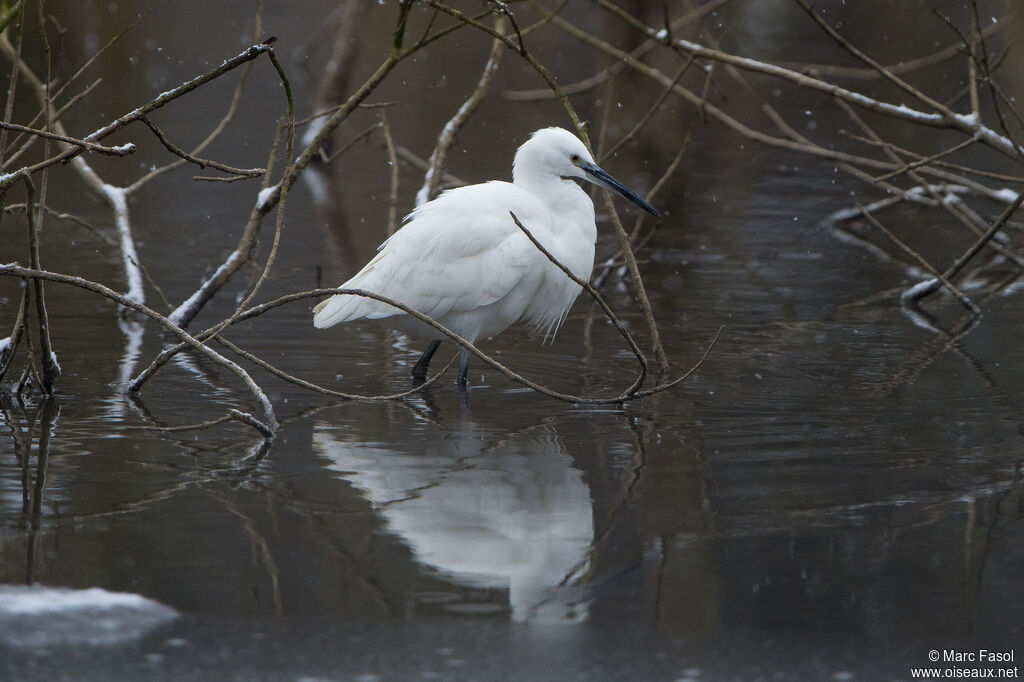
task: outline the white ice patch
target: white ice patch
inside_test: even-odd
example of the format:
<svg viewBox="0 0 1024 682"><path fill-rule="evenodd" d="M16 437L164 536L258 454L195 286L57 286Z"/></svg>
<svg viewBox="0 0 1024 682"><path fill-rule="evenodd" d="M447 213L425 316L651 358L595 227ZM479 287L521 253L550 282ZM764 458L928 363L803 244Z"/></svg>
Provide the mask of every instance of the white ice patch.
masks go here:
<svg viewBox="0 0 1024 682"><path fill-rule="evenodd" d="M136 594L112 592L99 588L81 590L32 586L0 585L0 645L20 647L35 647L81 645L112 645L138 638L150 630L177 617L178 613L174 609Z"/></svg>

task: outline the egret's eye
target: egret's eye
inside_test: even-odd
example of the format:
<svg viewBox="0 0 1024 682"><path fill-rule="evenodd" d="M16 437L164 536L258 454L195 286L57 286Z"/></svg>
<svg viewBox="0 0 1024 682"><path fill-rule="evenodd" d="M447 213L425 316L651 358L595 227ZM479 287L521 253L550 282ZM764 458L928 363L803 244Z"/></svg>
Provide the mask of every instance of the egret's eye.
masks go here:
<svg viewBox="0 0 1024 682"><path fill-rule="evenodd" d="M578 154L575 154L571 155L570 159L573 164L577 164L581 159L581 158Z"/></svg>

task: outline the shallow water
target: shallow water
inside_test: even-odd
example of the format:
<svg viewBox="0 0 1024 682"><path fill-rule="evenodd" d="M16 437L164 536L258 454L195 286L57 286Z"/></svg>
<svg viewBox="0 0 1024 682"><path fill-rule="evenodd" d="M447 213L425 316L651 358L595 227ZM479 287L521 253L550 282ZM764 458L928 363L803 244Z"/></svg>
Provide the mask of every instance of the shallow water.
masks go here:
<svg viewBox="0 0 1024 682"><path fill-rule="evenodd" d="M710 124L700 124L677 180L656 203L668 216L639 258L674 374L692 367L721 328L719 340L699 371L673 390L622 406L570 405L539 396L475 362L464 395L448 379L401 403L331 402L259 373L284 428L271 444L238 424L174 433L146 427L191 424L252 404L233 376L200 358L181 356L130 401L119 389L163 347L155 327L118 323L111 305L87 294L50 287L51 321L63 371L55 401L24 405L8 395L0 403L0 582L135 593L174 608L181 616L124 643L102 646L5 638L20 625L0 617L0 672L16 679L580 679L903 679L935 649L1003 649L1024 655L1020 577L1024 559L1020 417L1024 320L1012 288L986 300L982 322L954 343L915 324L897 305L906 271L835 234L822 221L864 188L825 162L756 147ZM341 281L373 252L386 216L387 170L380 146L363 143L331 179L334 206L315 201L307 184L294 188L280 257L262 296L300 290ZM181 170L143 191L132 205L142 259L172 301L181 300L230 250L250 206L255 185L198 186ZM283 368L339 390L367 393L403 391L421 345L369 325L318 332L309 325L308 303L298 303L237 327L228 338ZM483 346L513 368L560 391L612 396L633 381L636 363L612 327L582 300L552 343L515 329ZM465 39L405 68L379 96L400 101L389 116L399 142L425 156L450 109L424 104L429 96L458 106L486 53L486 42ZM195 26L159 8L114 55L168 53L164 71L121 74L125 81L157 93L249 43L245 17ZM514 147L532 128L566 121L554 104L512 104L493 97L463 136L451 170L470 180L506 176ZM268 2L266 28L278 36L301 108L309 109L325 48L298 45L327 7L311 2L300 17ZM44 264L104 281L119 282L119 258L100 239L65 222L46 225ZM208 153L239 165L260 165L282 103L272 80L254 80L249 108L229 137ZM783 36L800 37L816 60L829 54L807 25L784 13L764 36L748 27L766 21L740 11L723 17L746 54L786 59ZM675 151L646 142L607 163L615 176L648 187ZM225 102L180 108L163 123L179 137L220 117ZM626 290L611 284L604 294L643 341L643 324ZM691 112L675 104L651 124L675 144ZM70 189L65 199L106 231L110 217L82 190ZM136 106L137 99L107 90L75 116ZM599 68L582 52L563 56L567 81ZM796 92L775 103L785 115L821 104ZM204 311L199 325L231 311L237 286ZM961 238L939 226L934 250L955 256ZM399 206L409 207L421 176L405 169ZM615 251L608 223L600 222L599 260ZM537 87L516 65L501 88ZM0 322L13 310L15 288L2 281ZM818 129L840 127L826 108L814 109ZM370 111L345 128L352 136L375 119ZM367 73L379 55L368 47L359 65ZM953 302L934 307L944 320L956 317ZM933 217L907 212L904 230ZM386 28L388 17L371 13L370 28ZM135 16L126 2L112 17ZM454 59L477 50L481 60Z"/></svg>

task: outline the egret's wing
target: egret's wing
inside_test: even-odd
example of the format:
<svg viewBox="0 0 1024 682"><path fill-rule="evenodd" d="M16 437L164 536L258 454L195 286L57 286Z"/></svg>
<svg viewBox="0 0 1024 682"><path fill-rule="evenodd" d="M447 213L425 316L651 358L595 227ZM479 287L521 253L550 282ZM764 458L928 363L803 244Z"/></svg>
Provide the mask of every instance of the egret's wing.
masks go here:
<svg viewBox="0 0 1024 682"><path fill-rule="evenodd" d="M364 268L341 287L365 289L400 302L435 319L449 313L469 311L499 300L511 291L540 254L516 226L508 212L513 211L527 226L533 221L548 221L547 211L529 194L509 183L492 182L451 190L413 211L405 225L381 246L377 255ZM368 298L349 295L336 295L315 307L314 326L321 328L360 318L378 319L403 313L392 306Z"/></svg>

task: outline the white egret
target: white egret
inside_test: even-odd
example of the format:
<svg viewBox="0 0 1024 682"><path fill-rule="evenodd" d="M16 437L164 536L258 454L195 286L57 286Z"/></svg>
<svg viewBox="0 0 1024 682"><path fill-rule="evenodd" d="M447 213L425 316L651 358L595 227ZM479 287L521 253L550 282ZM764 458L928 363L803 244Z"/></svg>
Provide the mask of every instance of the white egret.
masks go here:
<svg viewBox="0 0 1024 682"><path fill-rule="evenodd" d="M413 210L399 230L378 247L378 254L342 287L372 291L426 314L472 343L497 334L521 319L531 323L547 336L557 330L581 290L536 247L512 220L511 212L550 253L583 281L589 278L593 268L597 230L592 199L573 180L580 179L618 192L658 218L660 214L646 201L598 167L580 139L564 129L553 127L536 131L515 153L512 182L494 181L452 189ZM358 319L381 320L386 326L433 339L412 370L413 378L424 379L430 361L445 335L391 305L363 297L339 293L315 306L313 324L319 329ZM470 353L463 347L458 383L466 385Z"/></svg>

